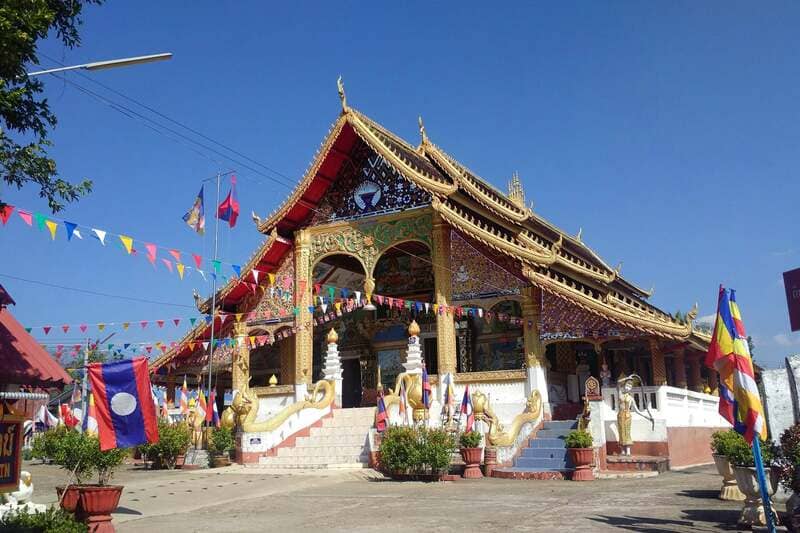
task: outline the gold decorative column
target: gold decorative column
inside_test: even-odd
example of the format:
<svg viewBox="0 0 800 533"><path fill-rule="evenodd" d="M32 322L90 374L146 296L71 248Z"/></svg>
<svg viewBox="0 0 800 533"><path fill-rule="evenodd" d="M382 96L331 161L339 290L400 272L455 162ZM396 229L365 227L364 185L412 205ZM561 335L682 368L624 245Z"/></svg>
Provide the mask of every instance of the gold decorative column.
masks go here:
<svg viewBox="0 0 800 533"><path fill-rule="evenodd" d="M540 339L541 301L541 291L538 287L528 286L523 289L523 299L522 310L525 357L526 367L545 366L545 351Z"/></svg>
<svg viewBox="0 0 800 533"><path fill-rule="evenodd" d="M176 375L173 373L167 374L167 401L168 405L173 405L174 407L175 397Z"/></svg>
<svg viewBox="0 0 800 533"><path fill-rule="evenodd" d="M250 358L249 347L247 343L247 325L243 322L236 322L233 328L234 330L235 344L232 356L232 389L241 391L248 385L250 377Z"/></svg>
<svg viewBox="0 0 800 533"><path fill-rule="evenodd" d="M308 308L312 303L312 278L310 259L310 233L306 230L302 229L295 232L295 255L294 259L295 273L295 304L299 309L295 316L295 365L294 380L295 384L310 384L312 376L313 320Z"/></svg>
<svg viewBox="0 0 800 533"><path fill-rule="evenodd" d="M278 347L280 356L280 385L290 385L295 383L295 340L294 335L279 341Z"/></svg>
<svg viewBox="0 0 800 533"><path fill-rule="evenodd" d="M675 377L676 381L675 386L681 388L687 388L687 380L684 348L680 348L675 352L673 361Z"/></svg>
<svg viewBox="0 0 800 533"><path fill-rule="evenodd" d="M688 385L691 390L697 392L703 392L703 382L701 373L701 369L699 357L695 355L688 356L689 374Z"/></svg>
<svg viewBox="0 0 800 533"><path fill-rule="evenodd" d="M529 398L534 391L538 391L542 400L545 416L549 419L551 411L546 375L547 375L548 364L545 354L545 346L541 343L540 330L542 299L540 287L528 286L523 289L522 311L526 374L525 394Z"/></svg>
<svg viewBox="0 0 800 533"><path fill-rule="evenodd" d="M667 375L663 351L662 353L659 343L656 339L650 339L650 346L651 360L653 379L654 385L658 386L667 385Z"/></svg>
<svg viewBox="0 0 800 533"><path fill-rule="evenodd" d="M451 306L452 288L450 261L450 228L438 214L434 214L432 229L432 240L433 246L432 255L436 303L441 306ZM453 314L446 313L437 313L437 340L438 362L438 374L442 376L447 373L456 373L456 336Z"/></svg>

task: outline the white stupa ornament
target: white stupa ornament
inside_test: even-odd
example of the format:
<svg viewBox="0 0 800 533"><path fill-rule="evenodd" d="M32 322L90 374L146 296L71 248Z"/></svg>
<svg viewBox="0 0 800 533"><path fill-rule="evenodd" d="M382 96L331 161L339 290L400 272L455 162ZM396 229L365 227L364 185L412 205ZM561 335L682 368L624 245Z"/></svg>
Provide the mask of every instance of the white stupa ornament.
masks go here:
<svg viewBox="0 0 800 533"><path fill-rule="evenodd" d="M338 340L338 335L333 327L326 336L327 346L327 352L324 360L323 373L323 378L330 381L341 380L342 378L342 371L337 342Z"/></svg>
<svg viewBox="0 0 800 533"><path fill-rule="evenodd" d="M414 319L408 329L409 336L408 347L406 355L406 361L403 366L408 374L421 374L423 366L422 351L419 339L420 328Z"/></svg>

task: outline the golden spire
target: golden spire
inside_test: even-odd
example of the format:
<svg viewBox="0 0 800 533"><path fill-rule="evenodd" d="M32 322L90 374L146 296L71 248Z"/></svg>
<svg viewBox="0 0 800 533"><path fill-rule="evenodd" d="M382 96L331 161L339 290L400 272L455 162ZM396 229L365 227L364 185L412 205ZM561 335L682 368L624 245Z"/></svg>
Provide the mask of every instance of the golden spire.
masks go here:
<svg viewBox="0 0 800 533"><path fill-rule="evenodd" d="M421 331L419 326L415 320L412 320L412 321L408 328L408 332L409 336L414 337L420 336L419 335L420 331Z"/></svg>
<svg viewBox="0 0 800 533"><path fill-rule="evenodd" d="M508 198L521 209L525 209L525 194L517 171L512 174L512 178L508 185Z"/></svg>
<svg viewBox="0 0 800 533"><path fill-rule="evenodd" d="M335 329L331 327L331 329L327 335L326 338L328 344L333 344L337 343L338 339L338 335Z"/></svg>
<svg viewBox="0 0 800 533"><path fill-rule="evenodd" d="M418 117L419 132L421 137L421 144L426 144L428 143L428 139L426 133L425 127L423 121L423 119L420 114Z"/></svg>
<svg viewBox="0 0 800 533"><path fill-rule="evenodd" d="M347 113L348 111L347 101L344 86L341 75L337 78L337 85L339 97L341 101L342 109L343 113Z"/></svg>
<svg viewBox="0 0 800 533"><path fill-rule="evenodd" d="M380 393L383 390L381 374L381 368L379 364L377 367L376 387L376 391L377 389Z"/></svg>

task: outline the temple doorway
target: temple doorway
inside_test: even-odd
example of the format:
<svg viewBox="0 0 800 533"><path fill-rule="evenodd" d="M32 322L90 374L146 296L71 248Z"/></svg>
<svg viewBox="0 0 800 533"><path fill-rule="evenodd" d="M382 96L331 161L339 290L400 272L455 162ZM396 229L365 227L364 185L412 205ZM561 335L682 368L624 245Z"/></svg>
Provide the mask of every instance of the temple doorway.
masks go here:
<svg viewBox="0 0 800 533"><path fill-rule="evenodd" d="M342 388L342 408L360 407L362 404L362 392L361 367L359 359L347 359L342 361L342 373L343 377Z"/></svg>

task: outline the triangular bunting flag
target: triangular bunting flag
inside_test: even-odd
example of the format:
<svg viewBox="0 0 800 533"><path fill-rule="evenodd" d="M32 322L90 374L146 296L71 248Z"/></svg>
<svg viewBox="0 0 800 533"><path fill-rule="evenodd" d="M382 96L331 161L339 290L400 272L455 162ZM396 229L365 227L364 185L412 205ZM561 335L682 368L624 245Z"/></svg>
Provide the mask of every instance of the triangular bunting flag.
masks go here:
<svg viewBox="0 0 800 533"><path fill-rule="evenodd" d="M268 276L270 285L274 285L275 283L275 275L272 273L268 273Z"/></svg>
<svg viewBox="0 0 800 533"><path fill-rule="evenodd" d="M69 331L70 327L69 325L63 325L61 329L62 329L64 333L67 333Z"/></svg>
<svg viewBox="0 0 800 533"><path fill-rule="evenodd" d="M56 232L58 225L56 222L50 220L46 220L45 223L51 235L51 240L55 240Z"/></svg>
<svg viewBox="0 0 800 533"><path fill-rule="evenodd" d="M155 262L157 254L157 245L150 243L145 243L144 245L147 252L147 259L152 263L150 264L155 265Z"/></svg>
<svg viewBox="0 0 800 533"><path fill-rule="evenodd" d="M32 226L32 215L30 212L23 210L17 210L17 212L20 217L28 226Z"/></svg>
<svg viewBox="0 0 800 533"><path fill-rule="evenodd" d="M88 325L86 324L81 324L79 327L79 328L81 331L81 332L85 333L88 327Z"/></svg>
<svg viewBox="0 0 800 533"><path fill-rule="evenodd" d="M193 259L195 263L197 269L200 269L202 265L202 258L201 256L196 254L192 254Z"/></svg>
<svg viewBox="0 0 800 533"><path fill-rule="evenodd" d="M207 280L207 279L203 270L197 269L197 271L202 277L206 282Z"/></svg>
<svg viewBox="0 0 800 533"><path fill-rule="evenodd" d="M140 324L142 329L145 329L147 327L148 323L148 321L141 321Z"/></svg>
<svg viewBox="0 0 800 533"><path fill-rule="evenodd" d="M174 272L173 271L173 265L171 261L167 259L163 258L161 260L164 265L166 266L170 273Z"/></svg>
<svg viewBox="0 0 800 533"><path fill-rule="evenodd" d="M258 284L258 279L259 271L255 269L254 268L251 272L255 284Z"/></svg>
<svg viewBox="0 0 800 533"><path fill-rule="evenodd" d="M179 326L181 319L179 318L175 318L174 320L173 318L173 322L177 328L178 325Z"/></svg>
<svg viewBox="0 0 800 533"><path fill-rule="evenodd" d="M43 330L45 335L48 335L50 331L53 328L50 326L43 326Z"/></svg>
<svg viewBox="0 0 800 533"><path fill-rule="evenodd" d="M221 261L217 260L213 260L212 263L215 275L221 275Z"/></svg>
<svg viewBox="0 0 800 533"><path fill-rule="evenodd" d="M128 322L124 322L123 321L122 326L124 330L128 330L130 323Z"/></svg>
<svg viewBox="0 0 800 533"><path fill-rule="evenodd" d="M28 327L26 328L25 329L27 333L31 333L32 329L33 328Z"/></svg>
<svg viewBox="0 0 800 533"><path fill-rule="evenodd" d="M123 244L128 254L131 254L133 242L133 238L123 235L119 235L119 239Z"/></svg>
<svg viewBox="0 0 800 533"><path fill-rule="evenodd" d="M92 228L91 232L92 231L101 243L105 247L105 243L106 231L93 228Z"/></svg>
<svg viewBox="0 0 800 533"><path fill-rule="evenodd" d="M180 262L181 260L181 254L179 250L171 249L170 251L169 249L170 256L171 255L175 258L176 262Z"/></svg>
<svg viewBox="0 0 800 533"><path fill-rule="evenodd" d="M6 205L0 209L0 219L5 227L8 220L16 207L10 205Z"/></svg>
<svg viewBox="0 0 800 533"><path fill-rule="evenodd" d="M71 222L65 221L63 221L66 231L68 241L71 241L71 239L76 230L77 226L77 224Z"/></svg>
<svg viewBox="0 0 800 533"><path fill-rule="evenodd" d="M165 321L163 320L156 320L156 322L159 328L163 328Z"/></svg>
<svg viewBox="0 0 800 533"><path fill-rule="evenodd" d="M241 269L240 265L232 264L231 263L231 267L237 277L240 277L241 273Z"/></svg>
<svg viewBox="0 0 800 533"><path fill-rule="evenodd" d="M103 323L99 323L97 324L98 330L102 332L105 328L105 324Z"/></svg>
<svg viewBox="0 0 800 533"><path fill-rule="evenodd" d="M35 213L34 217L38 228L39 230L43 230L45 226L46 218L43 214L39 213Z"/></svg>
<svg viewBox="0 0 800 533"><path fill-rule="evenodd" d="M189 318L189 323L190 321L191 326L194 326L196 321L196 318Z"/></svg>
<svg viewBox="0 0 800 533"><path fill-rule="evenodd" d="M179 275L179 278L182 280L184 276L185 265L181 263L176 263L176 268Z"/></svg>

